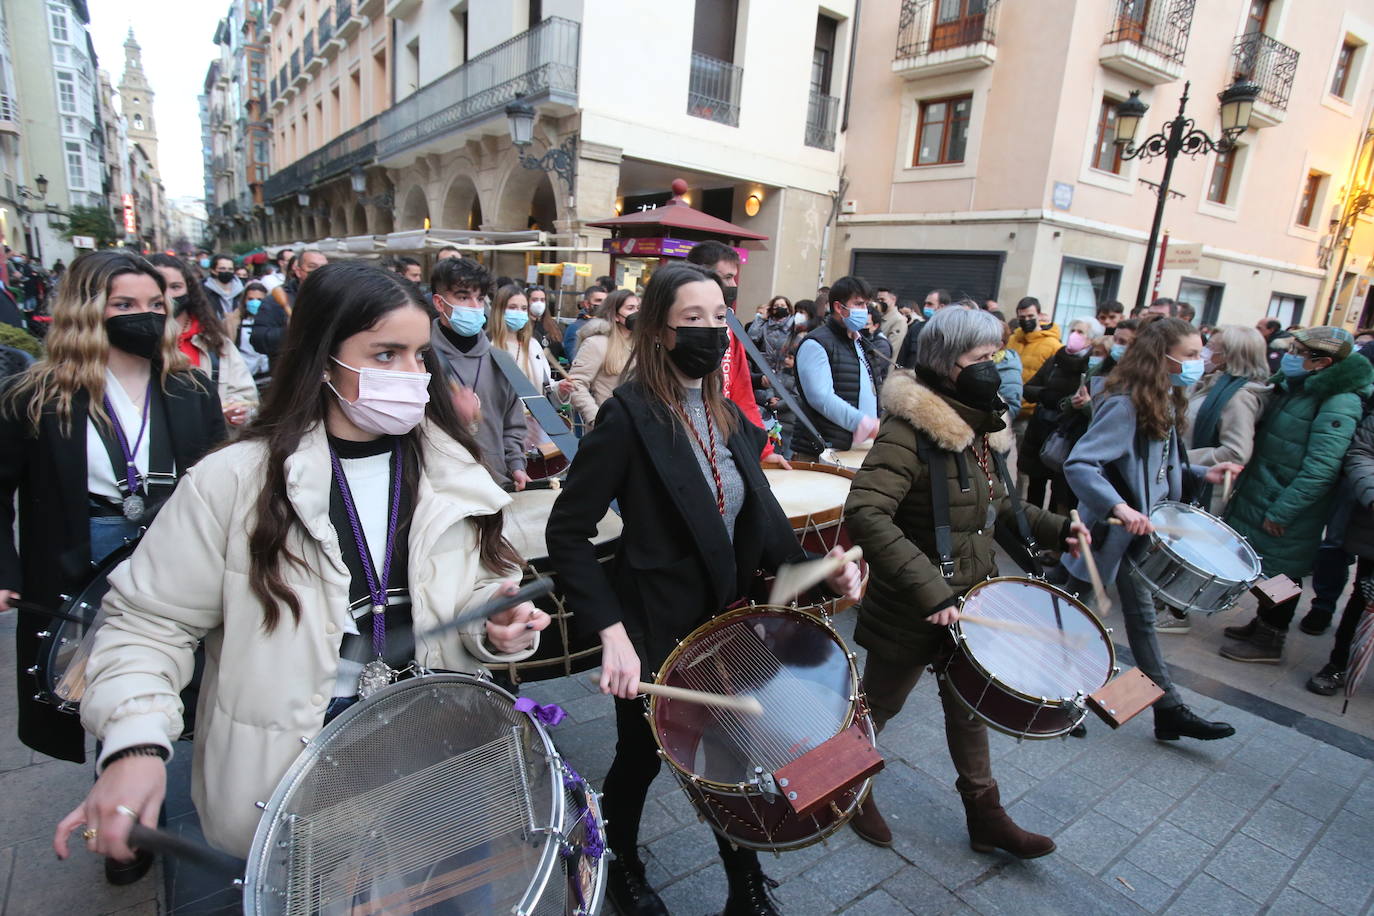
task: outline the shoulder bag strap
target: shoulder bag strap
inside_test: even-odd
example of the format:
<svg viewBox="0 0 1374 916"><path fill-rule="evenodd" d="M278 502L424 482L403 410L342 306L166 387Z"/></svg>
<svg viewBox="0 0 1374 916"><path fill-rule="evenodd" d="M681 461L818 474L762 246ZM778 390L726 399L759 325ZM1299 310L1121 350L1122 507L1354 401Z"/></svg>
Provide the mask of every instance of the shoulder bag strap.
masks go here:
<svg viewBox="0 0 1374 916"><path fill-rule="evenodd" d="M918 454L927 466L931 489L932 511L936 548L938 554L941 574L948 583L955 574L947 474L946 453L935 445L924 433L918 433Z"/></svg>

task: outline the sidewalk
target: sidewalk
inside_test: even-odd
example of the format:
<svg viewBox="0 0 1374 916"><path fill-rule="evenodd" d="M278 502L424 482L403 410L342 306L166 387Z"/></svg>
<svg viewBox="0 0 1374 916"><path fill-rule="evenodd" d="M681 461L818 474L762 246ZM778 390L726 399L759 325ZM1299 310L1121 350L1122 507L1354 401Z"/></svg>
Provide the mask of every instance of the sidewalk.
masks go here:
<svg viewBox="0 0 1374 916"><path fill-rule="evenodd" d="M1186 699L1199 713L1232 722L1239 734L1219 742L1156 743L1147 713L1114 734L1090 717L1088 738L1024 743L993 734L994 765L1005 804L1022 825L1054 835L1060 851L1033 863L969 851L932 678L926 677L882 737L887 769L876 778L876 793L897 839L892 849L876 849L844 829L827 844L764 859L765 872L783 882L778 892L787 916L829 913L1028 914L1142 913L1205 914L1357 914L1370 912L1374 879L1367 862L1374 840L1374 743L1363 737L1290 712L1297 729L1185 688ZM0 840L0 912L16 914L153 914L161 912L162 882L157 872L128 889L105 885L99 860L79 850L65 863L56 862L49 847L53 825L89 788L91 768L37 759L15 741L12 688L8 681L0 707L0 790L6 800ZM725 900L725 881L707 830L666 771L655 784L641 833L651 877L674 914L693 915L717 912ZM525 693L540 702L558 702L571 717L552 732L557 746L579 771L599 782L614 753L614 726L610 699L597 694L585 676L528 685ZM12 620L0 619L0 658L13 665ZM1217 677L1230 664L1214 656L1206 673L1180 671L1180 682ZM1171 659L1186 639L1210 648L1196 626L1193 635L1164 642ZM1303 731L1322 732L1369 755L1355 755ZM837 621L847 640L853 629L853 613ZM1351 705L1365 713L1374 702L1366 695ZM1240 703L1251 705L1235 687L1221 686Z"/></svg>

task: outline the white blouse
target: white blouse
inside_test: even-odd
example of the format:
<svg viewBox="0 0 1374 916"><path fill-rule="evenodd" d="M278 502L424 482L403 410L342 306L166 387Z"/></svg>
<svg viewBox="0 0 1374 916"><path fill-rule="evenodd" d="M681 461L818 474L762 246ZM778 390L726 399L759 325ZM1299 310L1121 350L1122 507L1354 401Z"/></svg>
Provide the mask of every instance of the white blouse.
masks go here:
<svg viewBox="0 0 1374 916"><path fill-rule="evenodd" d="M116 473L95 418L88 415L86 441L88 493L123 503L125 468L121 465ZM111 370L106 368L105 392L130 445L137 439L143 415L143 406L135 404ZM135 462L140 478L136 483L141 483L148 471L152 419L150 415L148 426L135 452Z"/></svg>

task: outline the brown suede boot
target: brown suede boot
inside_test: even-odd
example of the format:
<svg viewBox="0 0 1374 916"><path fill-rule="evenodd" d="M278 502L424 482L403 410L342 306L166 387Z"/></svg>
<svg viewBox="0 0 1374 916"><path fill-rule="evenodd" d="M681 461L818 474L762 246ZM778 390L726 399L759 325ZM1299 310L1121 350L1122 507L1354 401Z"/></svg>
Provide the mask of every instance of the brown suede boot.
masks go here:
<svg viewBox="0 0 1374 916"><path fill-rule="evenodd" d="M876 806L871 789L849 822L851 826L859 837L872 844L883 847L891 847L893 839L891 831Z"/></svg>
<svg viewBox="0 0 1374 916"><path fill-rule="evenodd" d="M971 848L976 851L985 853L1000 849L1021 859L1034 859L1056 851L1056 843L1049 837L1028 832L1017 826L1001 806L998 787L994 786L978 794L963 796Z"/></svg>

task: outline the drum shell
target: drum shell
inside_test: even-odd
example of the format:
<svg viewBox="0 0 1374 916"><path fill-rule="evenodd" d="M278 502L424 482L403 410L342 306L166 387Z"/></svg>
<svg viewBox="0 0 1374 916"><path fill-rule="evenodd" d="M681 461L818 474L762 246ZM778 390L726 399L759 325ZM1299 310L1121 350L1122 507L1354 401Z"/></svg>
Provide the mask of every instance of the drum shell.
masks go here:
<svg viewBox="0 0 1374 916"><path fill-rule="evenodd" d="M945 681L945 685L972 714L994 729L1019 738L1041 739L1061 737L1081 721L1087 711L1082 707L1055 701L1045 701L1024 696L1004 686L986 671L964 648L962 640L956 639L946 658L940 675Z"/></svg>
<svg viewBox="0 0 1374 916"><path fill-rule="evenodd" d="M1132 549L1126 560L1133 575L1137 576L1151 591L1156 599L1179 611L1208 615L1229 609L1250 588L1251 582L1224 578L1202 569L1169 551L1164 541L1156 534L1151 534Z"/></svg>

